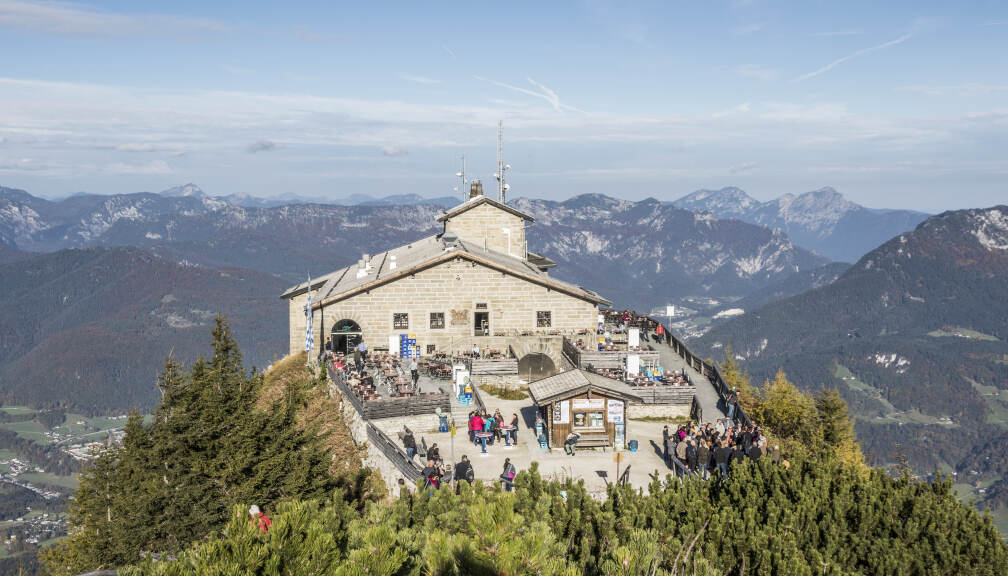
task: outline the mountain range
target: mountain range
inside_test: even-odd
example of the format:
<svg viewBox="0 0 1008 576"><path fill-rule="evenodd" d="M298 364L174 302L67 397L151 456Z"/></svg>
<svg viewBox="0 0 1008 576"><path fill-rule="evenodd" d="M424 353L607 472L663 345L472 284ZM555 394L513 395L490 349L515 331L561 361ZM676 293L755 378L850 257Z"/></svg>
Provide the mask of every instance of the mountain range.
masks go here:
<svg viewBox="0 0 1008 576"><path fill-rule="evenodd" d="M277 296L287 285L355 262L362 252L374 253L439 232L437 205L354 205L298 204L270 207L241 207L229 199L209 197L189 184L159 194L145 193L109 196L79 195L54 203L15 189L0 188L0 262L5 262L0 283L4 345L0 358L0 394L6 401L43 405L56 402L90 413L150 405L155 398L154 376L169 351L189 362L205 337L206 322L219 311L231 318L250 365L264 366L286 348L286 310ZM562 202L520 199L512 204L537 218L528 233L530 248L559 262L556 276L610 296L622 306L646 309L681 293L742 297L790 277L822 266L826 260L792 244L784 233L735 220L721 220L651 200L629 202L598 195L585 195ZM66 368L46 371L52 357L67 358Z"/></svg>
<svg viewBox="0 0 1008 576"><path fill-rule="evenodd" d="M854 262L863 255L899 233L911 230L929 216L924 213L906 210L880 210L870 209L849 201L830 186L798 195L786 194L770 201L761 202L751 197L739 188L728 187L717 190L700 190L674 201L672 205L697 212L708 212L719 218L732 218L784 231L796 244L812 250L834 261Z"/></svg>
<svg viewBox="0 0 1008 576"><path fill-rule="evenodd" d="M1008 404L1003 400L1008 380L1008 205L991 208L948 212L927 219L913 231L899 235L870 252L830 284L758 308L714 327L694 345L713 359L724 358L726 346L759 383L782 367L793 380L809 388L837 386L858 417L857 431L874 464L908 462L917 469L955 471L969 484L994 482L981 495L1001 494L993 505L1008 507L1004 445L1008 439Z"/></svg>

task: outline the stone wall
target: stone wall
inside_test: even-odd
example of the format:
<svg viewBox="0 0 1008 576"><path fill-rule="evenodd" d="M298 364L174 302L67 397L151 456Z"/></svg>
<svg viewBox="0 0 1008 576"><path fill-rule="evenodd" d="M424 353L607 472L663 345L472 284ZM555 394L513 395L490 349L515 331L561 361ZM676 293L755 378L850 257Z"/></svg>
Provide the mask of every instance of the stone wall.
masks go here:
<svg viewBox="0 0 1008 576"><path fill-rule="evenodd" d="M595 329L598 310L595 304L472 262L459 259L446 262L315 311L316 346L325 345L322 335L341 319L351 319L361 326L364 339L370 349L388 347L389 335L415 334L424 355L432 344L439 351L452 352L471 348L475 342L482 348L506 349L513 337L473 337L475 305L484 303L489 314L490 333L537 330L545 337L550 330L569 332ZM302 296L291 300L291 339L292 353L303 348L304 320L303 310L304 300ZM408 313L408 329L393 329L393 313ZM445 328L430 328L430 314L434 312L445 314ZM551 327L537 328L537 311L550 311Z"/></svg>
<svg viewBox="0 0 1008 576"><path fill-rule="evenodd" d="M688 419L690 415L690 405L670 404L640 404L634 403L627 406L627 419L650 417L680 419L678 418Z"/></svg>
<svg viewBox="0 0 1008 576"><path fill-rule="evenodd" d="M445 231L454 233L464 241L474 246L482 248L486 238L486 246L491 250L521 258L525 257L525 219L488 204L482 204L457 215L445 222ZM504 230L510 231L510 236Z"/></svg>

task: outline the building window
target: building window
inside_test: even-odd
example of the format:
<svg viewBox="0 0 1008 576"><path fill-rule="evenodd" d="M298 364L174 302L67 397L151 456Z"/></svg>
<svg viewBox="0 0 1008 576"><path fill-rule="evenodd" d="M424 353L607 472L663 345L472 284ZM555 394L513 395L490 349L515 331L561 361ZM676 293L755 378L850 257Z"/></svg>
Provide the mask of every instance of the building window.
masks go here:
<svg viewBox="0 0 1008 576"><path fill-rule="evenodd" d="M409 328L408 313L393 313L393 329L400 329L405 330Z"/></svg>
<svg viewBox="0 0 1008 576"><path fill-rule="evenodd" d="M551 311L537 311L536 315L537 317L537 327L542 328L548 328L552 326L551 317Z"/></svg>
<svg viewBox="0 0 1008 576"><path fill-rule="evenodd" d="M445 329L445 316L444 312L430 312L430 329Z"/></svg>
<svg viewBox="0 0 1008 576"><path fill-rule="evenodd" d="M427 355L431 355L435 353L436 353L437 348L435 344L427 344L426 349L426 351Z"/></svg>
<svg viewBox="0 0 1008 576"><path fill-rule="evenodd" d="M488 307L487 303L476 303L476 306L475 306L477 310L486 310L489 308Z"/></svg>

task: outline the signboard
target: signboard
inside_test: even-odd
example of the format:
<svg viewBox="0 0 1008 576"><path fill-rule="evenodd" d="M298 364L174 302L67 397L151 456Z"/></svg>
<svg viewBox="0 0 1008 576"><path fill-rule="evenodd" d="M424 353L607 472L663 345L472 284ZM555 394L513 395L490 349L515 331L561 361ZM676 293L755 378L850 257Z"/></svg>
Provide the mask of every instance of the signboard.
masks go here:
<svg viewBox="0 0 1008 576"><path fill-rule="evenodd" d="M675 306L673 305L667 305L666 308L666 315L670 318L674 317L675 315Z"/></svg>
<svg viewBox="0 0 1008 576"><path fill-rule="evenodd" d="M630 328L628 331L628 347L640 347L640 333L639 328Z"/></svg>
<svg viewBox="0 0 1008 576"><path fill-rule="evenodd" d="M599 314L598 317L598 324L600 325L604 324L605 318L605 316L601 314Z"/></svg>
<svg viewBox="0 0 1008 576"><path fill-rule="evenodd" d="M619 451L625 448L625 423L618 423L614 425L614 436L613 451Z"/></svg>
<svg viewBox="0 0 1008 576"><path fill-rule="evenodd" d="M570 423L570 402L565 400L566 401L555 402L553 408L553 424L566 424Z"/></svg>
<svg viewBox="0 0 1008 576"><path fill-rule="evenodd" d="M602 410L605 406L605 398L597 398L589 399L581 398L572 400L573 408L575 410Z"/></svg>
<svg viewBox="0 0 1008 576"><path fill-rule="evenodd" d="M624 420L624 405L623 401L610 399L607 408L607 421L611 423L622 423Z"/></svg>
<svg viewBox="0 0 1008 576"><path fill-rule="evenodd" d="M628 354L626 360L627 370L627 379L630 379L639 374L640 370L640 356L636 354Z"/></svg>

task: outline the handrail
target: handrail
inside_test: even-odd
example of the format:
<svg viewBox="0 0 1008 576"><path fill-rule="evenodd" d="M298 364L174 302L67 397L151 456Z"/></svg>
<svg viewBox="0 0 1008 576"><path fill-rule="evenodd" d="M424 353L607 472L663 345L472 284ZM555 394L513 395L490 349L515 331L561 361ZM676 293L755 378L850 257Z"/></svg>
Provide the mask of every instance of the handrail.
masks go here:
<svg viewBox="0 0 1008 576"><path fill-rule="evenodd" d="M704 361L690 351L681 340L675 337L663 323L646 315L645 318L661 325L666 336L666 343L692 367L708 378L718 394L720 400L727 406L728 391L727 386L715 365ZM740 420L742 424L748 427L754 424L740 404L736 404L735 419ZM696 404L697 413L702 415L702 409Z"/></svg>
<svg viewBox="0 0 1008 576"><path fill-rule="evenodd" d="M378 448L386 457L391 462L395 465L407 480L414 483L421 475L422 471L416 463L407 457L405 453L400 449L396 443L383 432L371 423L367 422L367 433L370 443Z"/></svg>

